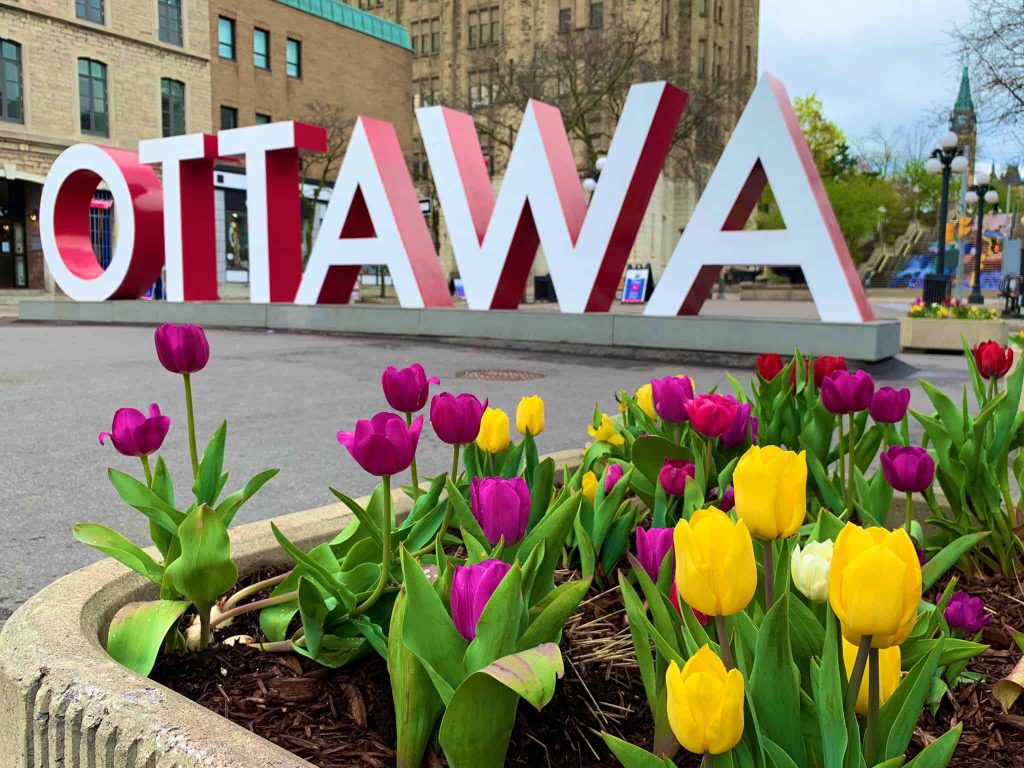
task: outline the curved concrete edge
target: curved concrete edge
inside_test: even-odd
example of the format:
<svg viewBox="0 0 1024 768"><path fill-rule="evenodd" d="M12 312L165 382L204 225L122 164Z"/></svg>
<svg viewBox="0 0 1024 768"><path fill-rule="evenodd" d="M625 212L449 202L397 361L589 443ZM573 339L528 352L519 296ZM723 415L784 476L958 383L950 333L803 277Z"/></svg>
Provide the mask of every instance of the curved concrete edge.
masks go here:
<svg viewBox="0 0 1024 768"><path fill-rule="evenodd" d="M0 764L25 768L314 768L311 764L167 688L134 673L114 661L103 649L107 626L118 609L130 601L157 599L156 586L110 558L64 576L34 595L12 615L0 633ZM231 531L233 555L242 574L265 565L287 565L291 562L272 536L271 520L296 544L306 550L337 534L353 519L343 505L335 504L238 526ZM573 450L551 454L559 468L578 461L582 453ZM410 501L400 490L393 495L397 515L408 513Z"/></svg>

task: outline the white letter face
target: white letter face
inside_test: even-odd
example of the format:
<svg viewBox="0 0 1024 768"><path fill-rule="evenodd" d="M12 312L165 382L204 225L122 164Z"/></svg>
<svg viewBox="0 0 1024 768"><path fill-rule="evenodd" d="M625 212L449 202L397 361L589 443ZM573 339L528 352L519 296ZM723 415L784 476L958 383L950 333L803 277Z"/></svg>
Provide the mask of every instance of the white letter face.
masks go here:
<svg viewBox="0 0 1024 768"><path fill-rule="evenodd" d="M800 265L822 321L856 323L871 321L874 317L788 96L781 82L767 72L759 81L681 237L644 314L653 315L697 314L724 265ZM770 184L787 228L783 230L748 231L743 228L766 184Z"/></svg>

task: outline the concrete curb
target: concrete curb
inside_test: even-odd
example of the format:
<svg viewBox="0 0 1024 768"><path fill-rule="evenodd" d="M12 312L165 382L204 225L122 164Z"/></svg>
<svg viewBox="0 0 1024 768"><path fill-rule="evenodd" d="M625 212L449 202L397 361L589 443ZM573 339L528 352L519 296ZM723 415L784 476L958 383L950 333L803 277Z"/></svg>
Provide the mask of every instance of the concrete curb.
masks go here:
<svg viewBox="0 0 1024 768"><path fill-rule="evenodd" d="M156 586L109 558L63 577L34 595L12 615L0 633L0 764L28 768L314 768L311 764L173 691L126 669L109 657L103 647L107 627L115 612L127 602L157 599ZM304 550L332 537L353 519L342 504L336 504L273 518L283 533ZM233 528L231 534L233 555L242 574L265 565L287 565L291 562L272 536L268 519ZM579 460L579 450L552 453L558 468ZM399 490L394 494L396 514L408 513L409 501Z"/></svg>

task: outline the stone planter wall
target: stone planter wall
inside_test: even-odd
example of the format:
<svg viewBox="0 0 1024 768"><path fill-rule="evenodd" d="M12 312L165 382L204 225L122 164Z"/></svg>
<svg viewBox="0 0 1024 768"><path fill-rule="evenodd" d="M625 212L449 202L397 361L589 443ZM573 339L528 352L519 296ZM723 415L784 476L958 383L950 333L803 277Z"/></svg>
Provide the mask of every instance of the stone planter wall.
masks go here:
<svg viewBox="0 0 1024 768"><path fill-rule="evenodd" d="M1008 325L1003 319L985 320L964 320L902 317L900 321L900 346L904 349L912 349L946 351L962 351L961 334L966 338L968 346L972 347L981 342L991 339L1005 346L1008 340Z"/></svg>

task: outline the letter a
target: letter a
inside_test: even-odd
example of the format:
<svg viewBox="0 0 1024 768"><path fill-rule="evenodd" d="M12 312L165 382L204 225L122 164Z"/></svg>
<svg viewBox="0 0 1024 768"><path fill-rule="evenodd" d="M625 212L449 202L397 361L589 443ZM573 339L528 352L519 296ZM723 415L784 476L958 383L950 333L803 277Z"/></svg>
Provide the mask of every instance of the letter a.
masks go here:
<svg viewBox="0 0 1024 768"><path fill-rule="evenodd" d="M862 323L875 319L783 84L767 72L759 81L679 241L644 314L651 315L697 314L724 265L800 265L822 321ZM769 182L787 228L783 230L752 231L743 229L763 190Z"/></svg>

